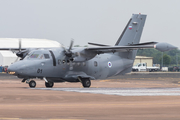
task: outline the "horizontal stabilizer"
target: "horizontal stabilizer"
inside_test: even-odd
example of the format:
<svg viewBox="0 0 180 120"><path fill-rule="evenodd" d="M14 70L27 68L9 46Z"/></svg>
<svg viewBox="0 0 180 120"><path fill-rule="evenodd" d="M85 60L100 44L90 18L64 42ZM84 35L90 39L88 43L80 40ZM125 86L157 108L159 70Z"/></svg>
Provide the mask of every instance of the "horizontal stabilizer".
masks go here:
<svg viewBox="0 0 180 120"><path fill-rule="evenodd" d="M102 46L110 46L108 45L100 44L88 42L89 45Z"/></svg>
<svg viewBox="0 0 180 120"><path fill-rule="evenodd" d="M0 48L0 50L11 50L9 51L14 50L17 51L15 50L19 51L19 48ZM25 48L21 48L21 50L27 50Z"/></svg>

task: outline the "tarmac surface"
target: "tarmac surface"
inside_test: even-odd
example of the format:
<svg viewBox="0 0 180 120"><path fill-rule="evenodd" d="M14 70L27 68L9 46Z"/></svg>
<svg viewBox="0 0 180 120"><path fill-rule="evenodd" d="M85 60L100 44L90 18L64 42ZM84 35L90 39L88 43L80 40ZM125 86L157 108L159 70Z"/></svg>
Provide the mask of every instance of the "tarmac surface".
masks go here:
<svg viewBox="0 0 180 120"><path fill-rule="evenodd" d="M140 72L138 73L133 73L122 76L118 76L112 77L106 80L100 80L92 81L92 85L91 88L82 88L81 83L55 83L55 87L46 89L44 86L44 81L36 80L37 84L37 87L33 89L29 88L28 84L22 83L20 79L18 79L14 76L10 76L6 74L0 74L0 119L10 120L14 119L29 120L41 119L52 120L56 119L57 120L120 120L118 119L127 120L180 120L180 73L177 72L173 73L161 73L157 72L153 73L144 73Z"/></svg>
<svg viewBox="0 0 180 120"><path fill-rule="evenodd" d="M111 95L128 96L180 96L180 88L37 88L35 89L44 90L48 90L61 91L76 92L85 93L102 94Z"/></svg>

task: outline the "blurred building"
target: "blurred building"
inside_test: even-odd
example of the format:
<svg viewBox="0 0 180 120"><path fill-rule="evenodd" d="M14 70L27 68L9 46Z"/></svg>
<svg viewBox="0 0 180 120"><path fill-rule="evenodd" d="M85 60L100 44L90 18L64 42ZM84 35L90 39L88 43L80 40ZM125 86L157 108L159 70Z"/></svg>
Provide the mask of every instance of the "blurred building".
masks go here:
<svg viewBox="0 0 180 120"><path fill-rule="evenodd" d="M0 38L0 48L6 48L4 49L9 48L19 48L19 40L21 40L21 47L24 48L46 48L61 47L61 44L56 41L44 39L36 39L24 38L18 39L20 38ZM0 67L1 65L4 66L8 66L12 63L18 60L18 57L17 57L15 52L17 51L5 50L0 50Z"/></svg>
<svg viewBox="0 0 180 120"><path fill-rule="evenodd" d="M136 56L133 66L137 64L138 63L147 63L147 67L152 67L153 65L153 57L140 56Z"/></svg>

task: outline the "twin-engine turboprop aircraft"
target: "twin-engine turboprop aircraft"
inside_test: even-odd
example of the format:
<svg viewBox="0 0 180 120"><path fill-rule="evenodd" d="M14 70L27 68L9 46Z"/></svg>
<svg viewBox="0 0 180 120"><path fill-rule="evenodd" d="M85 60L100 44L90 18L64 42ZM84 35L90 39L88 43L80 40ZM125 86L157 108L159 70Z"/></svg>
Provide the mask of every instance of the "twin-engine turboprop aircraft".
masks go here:
<svg viewBox="0 0 180 120"><path fill-rule="evenodd" d="M28 83L30 87L34 88L36 86L36 82L32 79L38 78L44 80L46 87L53 87L55 82L81 82L84 87L91 87L91 80L102 79L115 75L119 75L131 72L134 60L138 49L143 48L154 48L161 51L166 51L177 48L167 43L159 43L155 42L139 43L146 17L146 15L138 14L133 14L121 35L117 41L114 46L92 43L88 43L92 45L96 45L96 47L84 47L78 48L80 47L73 48L73 40L71 43L69 48L67 49L63 46L59 48L53 48L49 49L49 48L40 49L36 48L32 49L25 48L21 48L21 41L19 47L19 52L15 54L22 59L21 60L10 65L8 69L9 74L12 74L24 80L21 81ZM17 48L10 48L10 50L17 50ZM6 49L1 48L2 51Z"/></svg>

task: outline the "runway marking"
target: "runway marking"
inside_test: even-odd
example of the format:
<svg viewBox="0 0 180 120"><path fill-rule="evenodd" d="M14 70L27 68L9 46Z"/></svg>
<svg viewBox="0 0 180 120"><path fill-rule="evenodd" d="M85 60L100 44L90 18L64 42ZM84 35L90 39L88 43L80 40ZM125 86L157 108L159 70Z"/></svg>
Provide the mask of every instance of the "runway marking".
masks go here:
<svg viewBox="0 0 180 120"><path fill-rule="evenodd" d="M102 94L110 95L127 96L180 96L180 88L36 88L34 89L45 90L50 90L59 91L76 92L85 93Z"/></svg>

